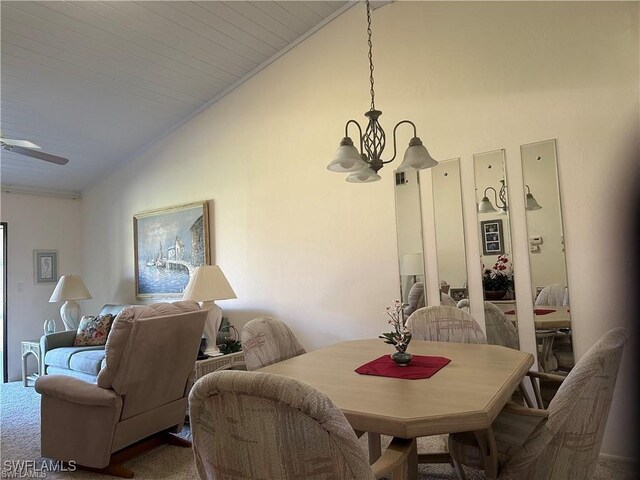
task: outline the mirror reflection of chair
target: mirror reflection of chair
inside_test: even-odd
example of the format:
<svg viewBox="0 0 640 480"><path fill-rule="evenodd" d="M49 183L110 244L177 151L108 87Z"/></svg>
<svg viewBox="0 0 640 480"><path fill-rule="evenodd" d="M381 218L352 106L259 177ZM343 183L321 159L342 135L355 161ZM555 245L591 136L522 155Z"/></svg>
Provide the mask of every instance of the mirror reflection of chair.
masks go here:
<svg viewBox="0 0 640 480"><path fill-rule="evenodd" d="M535 306L565 306L569 305L569 301L568 290L566 286L561 284L550 284L543 288L538 295L535 301Z"/></svg>
<svg viewBox="0 0 640 480"><path fill-rule="evenodd" d="M449 306L456 307L457 303L456 302L449 294L441 292L440 295L440 304L444 306Z"/></svg>
<svg viewBox="0 0 640 480"><path fill-rule="evenodd" d="M249 321L243 328L241 332L241 338L247 371L251 371L306 353L304 349L288 326L278 319L267 317L263 317Z"/></svg>
<svg viewBox="0 0 640 480"><path fill-rule="evenodd" d="M500 345L517 350L519 349L519 337L517 329L514 324L510 321L502 310L492 302L484 301L484 308L487 339L487 343L496 345Z"/></svg>
<svg viewBox="0 0 640 480"><path fill-rule="evenodd" d="M370 466L368 458L344 415L327 396L310 385L289 377L258 372L222 371L204 376L196 383L189 396L190 415L196 468L200 479L241 478L258 478L288 480L326 478L338 480L367 479L379 478L385 474L392 473L394 479L405 479L409 454L415 449L415 440L394 439L379 460Z"/></svg>
<svg viewBox="0 0 640 480"><path fill-rule="evenodd" d="M530 378L539 379L562 382L557 394L550 403L547 410L526 408L519 405L509 403L498 416L492 426L500 467L497 479L591 479L595 469L610 407L622 353L628 335L625 329L617 328L608 332L590 348L567 377L563 377L535 372L529 372ZM473 433L450 434L449 449L460 477L464 479L465 475L462 465L483 469L484 457Z"/></svg>
<svg viewBox="0 0 640 480"><path fill-rule="evenodd" d="M486 338L481 328L472 316L460 309L450 306L429 306L417 310L407 319L406 326L412 334L412 338L421 340L462 343L486 343Z"/></svg>
<svg viewBox="0 0 640 480"><path fill-rule="evenodd" d="M411 288L409 292L407 301L407 305L404 310L405 317L408 317L418 309L425 307L426 302L425 301L424 282L416 282Z"/></svg>

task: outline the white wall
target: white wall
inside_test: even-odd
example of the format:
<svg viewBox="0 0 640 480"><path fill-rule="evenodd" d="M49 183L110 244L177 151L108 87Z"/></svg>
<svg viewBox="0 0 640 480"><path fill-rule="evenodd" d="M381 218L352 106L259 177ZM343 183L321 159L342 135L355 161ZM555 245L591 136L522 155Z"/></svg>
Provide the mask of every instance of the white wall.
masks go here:
<svg viewBox="0 0 640 480"><path fill-rule="evenodd" d="M21 340L40 339L43 334L43 322L49 318L54 319L58 331L65 329L59 314L61 304L48 302L56 284L35 284L33 258L33 250L58 250L58 274L82 273L82 255L81 200L76 200L2 192L0 196L0 212L2 221L7 222L8 237L7 242L7 300L8 304L7 323L8 364L7 368L9 381L21 378ZM32 355L28 366L33 370L36 364ZM85 282L90 292L93 292L93 285L89 282ZM80 302L84 312L85 303Z"/></svg>
<svg viewBox="0 0 640 480"><path fill-rule="evenodd" d="M133 301L133 248L132 217L136 212L205 199L213 199L214 259L224 270L239 298L219 303L237 326L262 313L272 314L287 322L308 349L346 339L377 336L385 327L384 308L399 297L392 166L383 168L381 182L358 185L346 184L344 176L326 171L348 118L360 116L369 107L363 7L359 4L229 95L87 192L83 201L85 276L94 296L94 308L108 301ZM638 128L638 3L517 2L397 2L376 10L373 16L377 107L384 111L381 121L388 132L399 119L411 118L433 157L443 159L460 157L471 294L481 300L480 268L474 199L472 154L505 147L511 198L523 197L519 145L558 137L560 179L565 211L569 284L571 288L576 352L579 357L605 331L626 321L621 275L602 267L612 255L612 240L626 220L612 214L623 200L620 194L636 165L634 159ZM622 433L630 415L635 382L631 382L631 355L626 354L603 451L632 457L633 448ZM514 204L511 214L518 299L530 296L524 205ZM532 313L519 316L522 348L534 351ZM400 131L401 143L407 142L410 132ZM583 208L597 201L599 210Z"/></svg>

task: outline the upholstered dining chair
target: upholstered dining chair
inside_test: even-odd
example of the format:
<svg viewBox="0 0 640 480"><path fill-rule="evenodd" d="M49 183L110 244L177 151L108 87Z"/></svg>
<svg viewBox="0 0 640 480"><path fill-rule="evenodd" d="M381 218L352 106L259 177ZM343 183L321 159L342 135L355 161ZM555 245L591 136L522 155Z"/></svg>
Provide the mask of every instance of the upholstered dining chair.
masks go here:
<svg viewBox="0 0 640 480"><path fill-rule="evenodd" d="M510 321L502 310L492 302L484 301L484 307L487 343L495 345L499 345L518 350L519 348L519 338L518 331L514 324Z"/></svg>
<svg viewBox="0 0 640 480"><path fill-rule="evenodd" d="M464 343L486 343L485 335L480 327L473 317L461 309L451 306L428 306L417 310L407 319L406 326L412 334L412 338L421 340L434 341Z"/></svg>
<svg viewBox="0 0 640 480"><path fill-rule="evenodd" d="M462 465L483 469L483 456L497 454L501 468L497 478L501 480L522 479L544 480L549 479L580 480L590 478L594 472L610 407L622 353L628 334L625 328L615 328L607 333L591 347L566 377L529 371L535 387L536 379L555 380L562 383L547 410L526 408L515 404L508 404L493 423L492 428L495 440L493 445L483 445L483 453L472 432L449 435L449 449L460 478L466 478Z"/></svg>
<svg viewBox="0 0 640 480"><path fill-rule="evenodd" d="M306 353L306 351L286 324L277 319L269 317L263 317L249 321L241 331L241 338L247 370L251 371Z"/></svg>
<svg viewBox="0 0 640 480"><path fill-rule="evenodd" d="M365 452L344 415L327 396L310 385L289 377L259 372L222 371L206 375L196 382L189 396L193 448L198 475L202 479L229 480L233 479L324 480L370 480L393 472L393 479L404 479L408 457L415 445L415 440L394 439L379 460L370 466Z"/></svg>
<svg viewBox="0 0 640 480"><path fill-rule="evenodd" d="M418 309L425 307L425 303L424 282L416 282L409 291L407 299L407 305L404 309L404 313L405 317L409 316Z"/></svg>
<svg viewBox="0 0 640 480"><path fill-rule="evenodd" d="M569 305L568 290L566 286L561 284L550 284L543 288L538 295L535 301L536 306L544 305L547 306L563 306Z"/></svg>
<svg viewBox="0 0 640 480"><path fill-rule="evenodd" d="M449 294L442 292L440 294L440 304L446 306L451 306L456 307L457 304L455 300Z"/></svg>

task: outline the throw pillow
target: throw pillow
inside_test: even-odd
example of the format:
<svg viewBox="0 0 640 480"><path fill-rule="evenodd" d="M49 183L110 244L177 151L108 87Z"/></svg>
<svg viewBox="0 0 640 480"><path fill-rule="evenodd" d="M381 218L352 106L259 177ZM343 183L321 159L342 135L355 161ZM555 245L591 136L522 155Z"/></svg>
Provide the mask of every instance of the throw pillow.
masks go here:
<svg viewBox="0 0 640 480"><path fill-rule="evenodd" d="M104 314L106 315L88 316L83 316L80 322L74 341L74 346L97 346L106 344L107 338L113 322L114 318L113 314Z"/></svg>

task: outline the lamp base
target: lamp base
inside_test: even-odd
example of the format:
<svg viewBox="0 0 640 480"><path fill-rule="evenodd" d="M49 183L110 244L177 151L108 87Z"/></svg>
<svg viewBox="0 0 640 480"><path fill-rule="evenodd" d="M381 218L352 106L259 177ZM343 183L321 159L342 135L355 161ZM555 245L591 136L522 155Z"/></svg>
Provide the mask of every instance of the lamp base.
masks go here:
<svg viewBox="0 0 640 480"><path fill-rule="evenodd" d="M66 330L68 331L73 330L77 330L79 324L80 316L80 307L78 303L74 300L67 300L62 306L60 310L60 314Z"/></svg>
<svg viewBox="0 0 640 480"><path fill-rule="evenodd" d="M205 321L204 333L207 340L207 348L204 353L207 355L214 356L221 354L217 346L217 335L222 319L222 311L220 307L216 305L214 301L203 301L201 307L204 310L208 310L209 312L206 322Z"/></svg>

